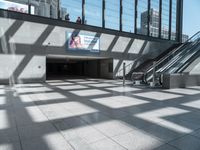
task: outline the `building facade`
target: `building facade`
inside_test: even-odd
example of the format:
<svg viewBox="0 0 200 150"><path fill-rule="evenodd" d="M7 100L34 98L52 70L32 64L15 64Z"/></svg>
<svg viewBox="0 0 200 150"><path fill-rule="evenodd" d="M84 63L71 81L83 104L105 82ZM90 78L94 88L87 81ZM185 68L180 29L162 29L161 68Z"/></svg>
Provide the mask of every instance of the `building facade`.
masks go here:
<svg viewBox="0 0 200 150"><path fill-rule="evenodd" d="M0 0L0 60L0 83L7 83L11 81L23 82L28 81L45 81L47 75L48 65L53 66L49 71L56 69L55 64L59 62L57 59L62 59L65 67L70 63L74 63L77 59L85 61L79 66L78 62L75 68L87 75L92 75L92 77L98 77L113 78L118 74L122 74L122 67L125 62L127 66L127 72L136 67L148 59L152 59L158 56L168 48L179 41L182 34L182 6L181 8L182 1L178 0L174 5L172 0L169 1L169 5L164 5L164 0L118 0L114 1L108 0L18 0ZM159 15L156 19L158 28L158 32L153 32L153 22L154 17L150 17L153 12L154 8L158 8ZM172 7L176 8L176 19L167 26L165 24L173 20L172 16ZM166 22L162 21L162 17L165 7L170 9L166 18ZM146 17L146 25L141 22L144 14ZM163 37L163 28L167 27L166 33L166 37ZM77 17L81 17L81 23L76 23ZM67 14L69 14L69 21L65 20ZM172 38L172 30L176 37ZM155 17L157 14L153 14Z"/></svg>
<svg viewBox="0 0 200 150"><path fill-rule="evenodd" d="M27 12L33 15L37 15L57 19L65 19L66 14L69 14L70 22L75 22L79 16L82 20L82 23L88 25L95 26L108 29L112 29L136 34L140 34L155 37L171 40L181 41L179 37L181 37L182 33L182 6L183 0L117 0L113 1L107 0L40 0L42 1L34 0L0 0L0 9L9 9L4 6L10 5L21 4L27 6ZM15 7L21 7L16 5L15 5Z"/></svg>
<svg viewBox="0 0 200 150"><path fill-rule="evenodd" d="M150 15L149 28L150 36L155 37L159 37L159 11L152 8L150 11ZM148 21L148 16L147 18L148 11L141 13L141 33L143 34L147 33ZM166 25L167 26L163 26L161 30L161 38L166 39L168 39L170 30L169 31L169 27ZM175 30L171 30L171 40L176 40L176 32L173 31ZM182 34L182 42L188 41L189 37L188 35Z"/></svg>

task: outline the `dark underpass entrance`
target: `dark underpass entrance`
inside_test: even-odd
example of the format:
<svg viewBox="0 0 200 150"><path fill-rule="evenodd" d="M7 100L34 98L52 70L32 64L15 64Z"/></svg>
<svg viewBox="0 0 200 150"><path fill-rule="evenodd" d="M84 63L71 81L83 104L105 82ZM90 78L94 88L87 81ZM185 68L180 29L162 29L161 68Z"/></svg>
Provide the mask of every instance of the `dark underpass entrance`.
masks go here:
<svg viewBox="0 0 200 150"><path fill-rule="evenodd" d="M113 78L113 59L86 59L80 58L82 59L74 58L67 58L63 59L57 58L47 58L46 65L46 75L47 79L57 79L82 77L101 78L106 78L110 79Z"/></svg>

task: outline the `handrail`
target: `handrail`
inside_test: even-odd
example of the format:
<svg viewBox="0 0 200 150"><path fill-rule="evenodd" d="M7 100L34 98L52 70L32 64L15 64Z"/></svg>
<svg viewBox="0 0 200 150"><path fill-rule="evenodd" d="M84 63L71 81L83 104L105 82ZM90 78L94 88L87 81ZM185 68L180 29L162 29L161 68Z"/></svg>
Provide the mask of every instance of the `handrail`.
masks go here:
<svg viewBox="0 0 200 150"><path fill-rule="evenodd" d="M198 38L196 38L198 34L200 37L200 31L199 31L196 33L181 45L179 47L175 48L175 50L169 52L165 57L161 59L157 62L155 67L157 67L159 65L168 58L179 51L182 50L183 47L187 46L188 43L192 41L194 41ZM134 61L125 66L125 69L134 64L136 62ZM151 66L146 72L145 74L147 75L148 73L152 71L153 67ZM121 71L123 71L123 68L119 70L116 72L116 75L120 74Z"/></svg>
<svg viewBox="0 0 200 150"><path fill-rule="evenodd" d="M198 47L199 49L199 43L200 45L199 41L197 44L193 45L193 47L189 49L191 53L189 55L188 52L184 53L180 53L182 54L182 57L176 56L177 60L175 60L169 65L171 66L169 66L163 70L165 72L175 65L178 66L176 65L178 61L179 63L183 60L184 62L185 57L186 59L188 55L189 56L188 60L190 60L192 56L195 56L193 55L197 52L195 52ZM178 68L174 71L172 72L176 72L178 69ZM180 66L178 67L181 68L184 64Z"/></svg>
<svg viewBox="0 0 200 150"><path fill-rule="evenodd" d="M131 65L133 65L135 62L134 61L125 66L125 69ZM119 72L123 71L123 68L119 70L118 70L116 74L121 73Z"/></svg>
<svg viewBox="0 0 200 150"><path fill-rule="evenodd" d="M191 63L191 61L192 61L199 57L200 53L200 46L198 46L194 52L181 66L174 72L179 73L180 73L184 71Z"/></svg>
<svg viewBox="0 0 200 150"><path fill-rule="evenodd" d="M189 42L195 39L196 41L196 38L195 37L200 34L200 31L199 31L195 34L180 46L173 51L172 51L166 55L167 56L157 62L156 65L156 67L162 63L160 62L162 62L168 58L170 58L168 57L179 51L185 46L187 46L188 42ZM147 70L145 74L147 74L152 71L153 67L151 65L150 69Z"/></svg>

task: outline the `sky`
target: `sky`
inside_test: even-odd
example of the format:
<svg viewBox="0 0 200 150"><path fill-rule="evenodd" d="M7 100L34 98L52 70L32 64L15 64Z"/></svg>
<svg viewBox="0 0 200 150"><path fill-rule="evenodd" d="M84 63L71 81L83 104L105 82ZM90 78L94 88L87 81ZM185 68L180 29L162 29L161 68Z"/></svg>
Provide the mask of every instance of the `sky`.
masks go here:
<svg viewBox="0 0 200 150"><path fill-rule="evenodd" d="M190 37L197 32L200 31L200 0L183 0L184 2L184 8L183 25L183 33L189 35Z"/></svg>

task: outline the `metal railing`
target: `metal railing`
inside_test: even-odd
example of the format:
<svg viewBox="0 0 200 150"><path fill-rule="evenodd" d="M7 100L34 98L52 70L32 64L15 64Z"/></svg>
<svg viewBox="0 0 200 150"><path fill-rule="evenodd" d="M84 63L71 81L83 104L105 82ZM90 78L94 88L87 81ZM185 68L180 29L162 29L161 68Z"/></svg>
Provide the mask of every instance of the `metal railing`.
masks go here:
<svg viewBox="0 0 200 150"><path fill-rule="evenodd" d="M134 60L133 62L132 62L127 65L125 65L125 69L127 74L132 70L132 67L135 62ZM123 77L123 67L117 71L116 76L117 77Z"/></svg>
<svg viewBox="0 0 200 150"><path fill-rule="evenodd" d="M158 70L161 68L168 65L169 68L170 66L170 60L172 65L173 64L178 60L182 59L177 57L179 53L180 54L184 54L188 49L190 50L192 49L199 44L198 41L200 38L200 31L193 35L193 36L180 46L166 55L165 57L161 59L157 62L156 63L156 67L155 65L156 72L160 74L160 72L163 72L164 70L165 69L161 70ZM153 66L151 66L146 72L144 78L144 79L146 82L150 81L153 77Z"/></svg>

